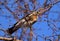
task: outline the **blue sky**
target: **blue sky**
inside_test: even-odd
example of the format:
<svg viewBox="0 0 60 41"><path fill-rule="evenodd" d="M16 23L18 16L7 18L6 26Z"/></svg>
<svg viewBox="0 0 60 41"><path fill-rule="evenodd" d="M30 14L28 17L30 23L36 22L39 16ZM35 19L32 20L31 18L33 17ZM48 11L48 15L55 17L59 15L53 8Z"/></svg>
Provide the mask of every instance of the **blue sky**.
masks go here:
<svg viewBox="0 0 60 41"><path fill-rule="evenodd" d="M51 27L49 27L47 22L43 20L47 20L47 17L46 19L44 15L42 15L41 19L42 21L41 22L39 21L40 19L39 17L37 21L32 27L36 29L37 30L33 30L33 33L37 36L38 35L43 36L44 34L44 37L49 36L51 36L53 32L51 28L55 27L53 26L54 23L58 29L59 27L60 29L60 22L55 22L52 20L60 20L59 16L60 14L60 13L53 12L54 11L56 11L60 12L59 4L60 4L60 3L57 4L55 5L49 10L52 11L52 12L49 12L49 11L44 14L48 14L48 19L49 21L50 19L50 23L49 23ZM16 22L16 21L13 16L4 6L0 5L1 9L2 7L2 12L0 9L0 25L1 23L0 27L6 30L7 29L10 27L12 27ZM8 5L9 8L13 11L14 11L16 7L14 6L18 6L16 4L12 7L14 8L11 8L11 4L14 2L11 0ZM38 41L44 41L44 39L40 37L38 37ZM38 0L41 5L42 5L42 4L44 0ZM0 36L3 36L4 34L1 30L0 32ZM55 32L58 34L60 34L60 31L57 31L59 32ZM9 16L10 16L10 18L6 17ZM30 10L32 8L31 6ZM34 41L34 39L32 40ZM12 26L9 26L10 25ZM19 32L20 32L20 31L19 30ZM52 23L53 23L53 24L52 24Z"/></svg>

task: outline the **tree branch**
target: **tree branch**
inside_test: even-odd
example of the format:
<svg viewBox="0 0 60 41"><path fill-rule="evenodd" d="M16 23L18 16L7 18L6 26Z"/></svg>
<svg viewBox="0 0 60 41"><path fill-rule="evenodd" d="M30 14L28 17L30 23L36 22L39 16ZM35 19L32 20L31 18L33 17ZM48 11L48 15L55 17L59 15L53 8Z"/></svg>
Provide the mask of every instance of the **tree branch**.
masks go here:
<svg viewBox="0 0 60 41"><path fill-rule="evenodd" d="M14 40L14 38L10 38L4 37L0 37L0 40L4 40L8 41L6 40L11 41L9 40ZM17 39L14 41L23 41L18 39Z"/></svg>

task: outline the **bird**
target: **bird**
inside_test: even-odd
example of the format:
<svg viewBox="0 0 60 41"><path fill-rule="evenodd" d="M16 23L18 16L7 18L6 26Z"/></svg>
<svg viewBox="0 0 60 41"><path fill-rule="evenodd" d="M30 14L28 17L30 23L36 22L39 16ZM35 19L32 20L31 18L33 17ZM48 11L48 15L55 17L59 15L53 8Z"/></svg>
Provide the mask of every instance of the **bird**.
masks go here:
<svg viewBox="0 0 60 41"><path fill-rule="evenodd" d="M34 24L37 20L38 17L35 13L37 12L33 12L33 13L28 15L24 17L18 21L10 28L9 27L7 31L10 35L11 34L13 33L24 25L24 26L29 27L29 26Z"/></svg>
<svg viewBox="0 0 60 41"><path fill-rule="evenodd" d="M10 28L9 27L6 31L8 32L6 33L12 34L13 33L24 25L26 25L28 28L31 24L32 25L37 21L38 17L38 15L41 15L45 12L49 10L52 6L53 5L48 5L50 6L46 6L49 8L41 8L40 11L34 11L30 14L29 14L18 21Z"/></svg>

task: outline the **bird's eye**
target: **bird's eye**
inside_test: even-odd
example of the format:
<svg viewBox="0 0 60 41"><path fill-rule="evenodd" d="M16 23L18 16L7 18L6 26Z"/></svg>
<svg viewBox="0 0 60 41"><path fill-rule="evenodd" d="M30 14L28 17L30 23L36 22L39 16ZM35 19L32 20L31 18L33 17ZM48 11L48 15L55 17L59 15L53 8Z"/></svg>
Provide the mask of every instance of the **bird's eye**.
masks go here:
<svg viewBox="0 0 60 41"><path fill-rule="evenodd" d="M38 12L37 11L37 13L38 13Z"/></svg>

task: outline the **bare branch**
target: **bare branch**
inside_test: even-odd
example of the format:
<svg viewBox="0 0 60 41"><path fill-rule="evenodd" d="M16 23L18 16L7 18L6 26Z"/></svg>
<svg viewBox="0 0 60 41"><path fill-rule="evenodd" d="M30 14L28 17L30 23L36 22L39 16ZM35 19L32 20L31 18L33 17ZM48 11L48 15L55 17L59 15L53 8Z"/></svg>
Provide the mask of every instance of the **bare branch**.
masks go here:
<svg viewBox="0 0 60 41"><path fill-rule="evenodd" d="M9 40L7 41L14 40L13 38L1 37L0 36L0 40L7 40L5 41ZM23 41L21 40L15 39L17 40L14 41Z"/></svg>

